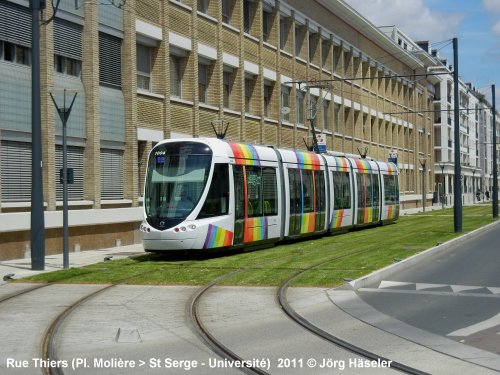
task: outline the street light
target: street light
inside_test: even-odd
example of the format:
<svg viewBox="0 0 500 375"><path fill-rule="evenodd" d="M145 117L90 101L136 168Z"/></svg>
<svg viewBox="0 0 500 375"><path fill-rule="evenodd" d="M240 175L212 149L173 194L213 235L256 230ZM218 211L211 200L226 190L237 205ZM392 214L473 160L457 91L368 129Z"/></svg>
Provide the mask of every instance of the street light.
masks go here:
<svg viewBox="0 0 500 375"><path fill-rule="evenodd" d="M472 188L473 192L473 204L477 203L476 202L476 198L475 181L475 175L476 171L475 167L472 171L473 177L472 186L473 184Z"/></svg>
<svg viewBox="0 0 500 375"><path fill-rule="evenodd" d="M427 158L425 157L420 157L419 160L420 164L422 167L422 204L423 212L425 212L425 200L426 196L425 191L425 180L426 164Z"/></svg>
<svg viewBox="0 0 500 375"><path fill-rule="evenodd" d="M441 169L442 181L442 193L441 197L442 209L446 208L445 207L445 179L444 172L445 164L441 162L440 161L439 165Z"/></svg>

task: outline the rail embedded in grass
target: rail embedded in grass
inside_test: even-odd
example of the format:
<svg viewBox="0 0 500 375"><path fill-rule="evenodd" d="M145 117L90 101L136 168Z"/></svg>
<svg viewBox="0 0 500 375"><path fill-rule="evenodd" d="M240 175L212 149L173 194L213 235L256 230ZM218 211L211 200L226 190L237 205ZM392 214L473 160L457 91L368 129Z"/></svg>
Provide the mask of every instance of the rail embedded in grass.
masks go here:
<svg viewBox="0 0 500 375"><path fill-rule="evenodd" d="M334 264L327 264L303 275L294 281L294 286L315 286L334 287L344 283L343 278L358 278L393 263L395 259L403 259L459 236L453 231L453 219L446 215L445 209L439 216L439 211L423 215L404 216L395 224L356 231L336 236L327 236L310 240L291 243L257 251L240 253L219 257L199 259L192 259L155 256L146 254L140 257L100 263L81 268L58 271L36 275L22 280L31 282L72 283L109 283L122 279L131 274L142 274L129 280L128 284L183 285L203 285L223 274L242 268L253 268L226 281L223 285L260 286L276 286L296 271L338 255L344 255L341 261ZM489 207L464 207L463 232L468 232L493 222Z"/></svg>

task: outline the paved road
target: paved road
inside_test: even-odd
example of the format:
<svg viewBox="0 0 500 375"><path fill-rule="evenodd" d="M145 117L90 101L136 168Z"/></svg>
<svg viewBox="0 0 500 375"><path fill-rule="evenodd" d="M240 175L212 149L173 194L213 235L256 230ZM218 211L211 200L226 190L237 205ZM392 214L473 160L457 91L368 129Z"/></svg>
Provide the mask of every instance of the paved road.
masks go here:
<svg viewBox="0 0 500 375"><path fill-rule="evenodd" d="M398 272L386 280L360 289L356 292L362 300L384 314L410 325L489 352L500 354L500 227L496 225L479 235L456 244L451 248L427 257L409 269Z"/></svg>

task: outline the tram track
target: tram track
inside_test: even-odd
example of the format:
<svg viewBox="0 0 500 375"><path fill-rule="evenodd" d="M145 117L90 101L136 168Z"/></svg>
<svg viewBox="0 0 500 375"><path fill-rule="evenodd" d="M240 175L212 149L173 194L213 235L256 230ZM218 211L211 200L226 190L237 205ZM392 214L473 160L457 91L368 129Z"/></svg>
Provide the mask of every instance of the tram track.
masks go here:
<svg viewBox="0 0 500 375"><path fill-rule="evenodd" d="M237 361L241 363L245 363L245 360L215 338L203 324L199 311L199 303L203 295L209 290L215 286L221 281L249 269L242 269L224 275L216 279L210 283L199 289L193 294L188 302L188 315L195 333L209 349L222 358L232 361ZM269 375L269 373L257 367L249 366L245 366L240 368L242 372L251 375Z"/></svg>
<svg viewBox="0 0 500 375"><path fill-rule="evenodd" d="M79 307L89 300L106 291L117 286L122 285L128 280L144 275L145 273L131 275L112 284L107 285L99 289L84 296L72 303L62 311L54 318L42 337L41 350L41 359L47 363L50 361L53 363L57 363L59 359L56 349L56 343L57 335L61 326L68 316L69 316ZM53 366L49 367L43 367L42 371L44 375L64 375L64 371L62 367L58 366Z"/></svg>
<svg viewBox="0 0 500 375"><path fill-rule="evenodd" d="M312 270L320 266L345 257L352 254L347 254L322 261L297 271L292 275L281 283L276 292L276 300L282 310L290 319L308 331L325 340L335 345L355 354L374 361L385 361L385 363L391 363L391 368L407 374L416 375L430 375L430 374L415 368L379 355L353 344L339 337L332 334L313 324L295 310L291 306L288 302L287 295L287 291L291 283L298 277L304 273ZM367 252L365 250L357 252L357 254Z"/></svg>
<svg viewBox="0 0 500 375"><path fill-rule="evenodd" d="M0 303L10 300L28 293L48 286L52 284L47 283L43 283L43 284L34 285L24 289L8 294L4 296L0 297Z"/></svg>
<svg viewBox="0 0 500 375"><path fill-rule="evenodd" d="M243 364L247 363L245 359L220 342L204 325L200 314L199 303L209 290L226 280L236 275L256 268L260 264L255 264L250 267L234 270L216 278L192 294L186 306L192 330L196 335L209 349L222 358L231 361L238 361ZM309 322L292 308L287 301L286 294L288 288L292 281L300 275L324 264L352 255L351 253L330 258L301 269L293 274L280 285L276 292L276 299L280 307L288 317L312 333L339 347L366 358L374 360L389 360L345 341L338 337L334 336ZM124 284L126 280L140 276L142 274L136 274L104 287L85 296L74 302L58 315L51 323L44 334L42 342L42 359L47 360L57 360L56 341L57 335L64 320L82 304L113 287ZM391 367L408 374L422 375L428 374L417 369L392 361ZM270 375L264 369L248 366L238 368L247 374ZM45 375L64 375L64 370L59 367L42 368ZM0 302L49 285L45 284L29 288L9 296L4 297ZM355 254L366 252L371 250L363 249Z"/></svg>

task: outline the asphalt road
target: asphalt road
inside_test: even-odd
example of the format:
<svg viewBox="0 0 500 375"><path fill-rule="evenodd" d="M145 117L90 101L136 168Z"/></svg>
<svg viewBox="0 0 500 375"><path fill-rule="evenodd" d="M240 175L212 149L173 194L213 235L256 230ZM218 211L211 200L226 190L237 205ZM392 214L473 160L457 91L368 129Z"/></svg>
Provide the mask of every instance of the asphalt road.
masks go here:
<svg viewBox="0 0 500 375"><path fill-rule="evenodd" d="M500 354L500 231L497 224L479 235L458 243L451 248L426 257L411 268L393 274L389 279L360 289L356 292L362 300L381 312L410 325L489 352Z"/></svg>

